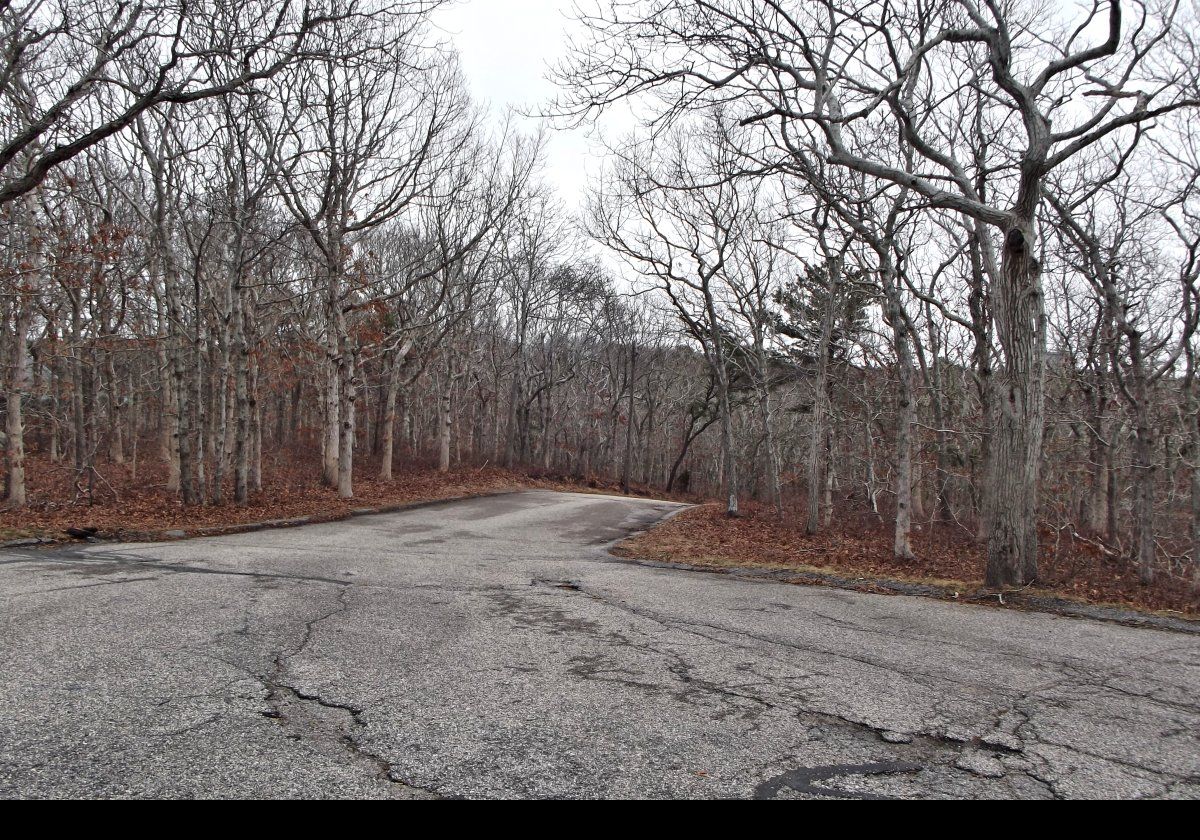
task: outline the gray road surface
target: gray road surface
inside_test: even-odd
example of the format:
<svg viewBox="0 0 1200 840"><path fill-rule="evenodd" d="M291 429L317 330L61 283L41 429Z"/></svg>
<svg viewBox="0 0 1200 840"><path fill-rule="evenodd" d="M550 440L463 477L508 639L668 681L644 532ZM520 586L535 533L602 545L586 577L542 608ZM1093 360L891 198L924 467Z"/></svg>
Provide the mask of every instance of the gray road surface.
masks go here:
<svg viewBox="0 0 1200 840"><path fill-rule="evenodd" d="M665 515L672 504L538 491L440 505L332 524L168 543L0 553L0 797L1093 797L1200 797L1200 637L1081 620L642 567L607 556L604 545Z"/></svg>

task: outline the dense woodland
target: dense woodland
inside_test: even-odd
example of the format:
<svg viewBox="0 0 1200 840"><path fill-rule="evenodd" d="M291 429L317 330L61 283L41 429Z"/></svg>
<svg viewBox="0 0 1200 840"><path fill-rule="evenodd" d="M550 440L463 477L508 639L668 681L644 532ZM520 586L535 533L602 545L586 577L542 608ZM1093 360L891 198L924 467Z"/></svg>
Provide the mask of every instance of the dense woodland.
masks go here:
<svg viewBox="0 0 1200 840"><path fill-rule="evenodd" d="M0 278L7 506L16 509L51 502L28 491L27 470L52 464L72 505L118 504L111 471L164 475L162 493L187 505L244 505L261 491L272 454L312 464L311 477L353 498L356 476L389 480L407 463L497 465L720 498L732 516L751 500L818 534L841 515L869 516L894 533L894 555L912 557L914 531L947 528L976 540L990 585L1015 587L1036 580L1039 549L1066 540L1126 564L1144 581L1200 579L1200 135L1195 3L1148 2L652 0L580 3L574 50L552 71L562 95L544 106L546 129L471 101L455 55L429 21L440 3L424 0L153 2L0 0ZM563 206L544 175L545 130L592 120L616 108L637 116L637 130L608 140L606 164L579 213Z"/></svg>

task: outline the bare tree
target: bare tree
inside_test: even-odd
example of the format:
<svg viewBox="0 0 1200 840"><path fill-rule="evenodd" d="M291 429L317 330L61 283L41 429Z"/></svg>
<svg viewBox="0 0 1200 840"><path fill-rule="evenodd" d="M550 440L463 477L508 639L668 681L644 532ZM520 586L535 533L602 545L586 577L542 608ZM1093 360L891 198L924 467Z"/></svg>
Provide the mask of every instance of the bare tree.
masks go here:
<svg viewBox="0 0 1200 840"><path fill-rule="evenodd" d="M953 210L971 220L990 281L999 362L991 379L995 395L986 484L989 585L1020 585L1037 578L1036 510L1044 417L1045 323L1036 223L1046 177L1085 149L1120 132L1197 103L1175 72L1160 73L1155 62L1175 23L1179 4L1134 7L1139 19L1126 29L1119 0L1087 6L1079 20L1067 22L1046 10L964 0L940 4L871 2L848 7L828 0L795 6L779 2L656 0L650 3L610 3L580 15L593 34L558 74L570 90L558 112L582 116L627 96L657 95L663 118L671 119L706 101L741 108L743 125L759 125L785 157L819 159L911 190L931 206ZM968 135L950 128L961 98L986 97L1001 124L1004 161L979 172ZM917 157L919 167L904 167L852 141L887 120ZM1099 25L1106 30L1097 43L1085 43Z"/></svg>
<svg viewBox="0 0 1200 840"><path fill-rule="evenodd" d="M6 116L0 123L0 204L6 204L36 188L55 167L132 125L145 112L159 105L190 103L238 92L313 53L312 38L333 24L357 26L380 9L351 0L272 3L249 0L218 4L199 4L178 0L159 0L153 3L112 0L11 0L0 5L0 94ZM422 0L404 0L404 7L436 5Z"/></svg>

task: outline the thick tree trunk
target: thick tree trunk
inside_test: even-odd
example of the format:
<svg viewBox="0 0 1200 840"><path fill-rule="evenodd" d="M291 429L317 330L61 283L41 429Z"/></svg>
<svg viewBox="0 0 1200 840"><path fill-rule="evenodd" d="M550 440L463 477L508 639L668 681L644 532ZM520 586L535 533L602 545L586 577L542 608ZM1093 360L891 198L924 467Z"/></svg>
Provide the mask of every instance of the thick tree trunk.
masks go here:
<svg viewBox="0 0 1200 840"><path fill-rule="evenodd" d="M182 328L182 313L179 301L178 279L173 269L168 267L165 277L166 295L168 306L168 325L167 350L170 369L170 390L174 411L174 421L171 425L172 442L171 447L178 464L178 487L184 505L192 505L197 503L192 444L190 394L187 374L185 353L187 340Z"/></svg>
<svg viewBox="0 0 1200 840"><path fill-rule="evenodd" d="M993 430L985 479L986 510L988 514L986 584L991 587L1019 587L1036 580L1038 571L1036 521L1044 419L1045 317L1039 265L1032 253L1032 221L1013 227L1006 232L1000 281L993 293L995 324L1003 358L993 377Z"/></svg>
<svg viewBox="0 0 1200 840"><path fill-rule="evenodd" d="M897 464L896 485L897 503L893 550L895 558L908 560L914 557L911 545L911 528L913 509L913 431L916 420L916 400L914 389L915 372L907 325L901 313L897 310L894 315L901 323L894 325L898 373L896 444L896 458ZM898 309L898 302L892 305Z"/></svg>

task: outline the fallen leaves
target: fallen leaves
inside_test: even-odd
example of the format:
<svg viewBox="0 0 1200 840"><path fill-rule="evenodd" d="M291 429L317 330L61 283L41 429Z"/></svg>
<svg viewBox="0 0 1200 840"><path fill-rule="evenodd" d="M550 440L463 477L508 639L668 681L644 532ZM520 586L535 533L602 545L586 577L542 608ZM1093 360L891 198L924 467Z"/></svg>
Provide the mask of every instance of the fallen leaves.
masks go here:
<svg viewBox="0 0 1200 840"><path fill-rule="evenodd" d="M721 505L709 504L685 511L658 527L621 543L614 551L623 556L701 566L811 571L849 577L888 579L939 586L965 592L981 589L984 560L981 549L963 530L939 525L927 526L913 533L914 560L897 560L892 553L892 527L871 516L848 514L836 517L830 527L816 535L806 535L799 513L780 518L772 508L756 505L744 506L741 517L727 518ZM1125 561L1106 556L1080 543L1074 552L1052 551L1048 546L1040 561L1040 580L1030 591L1093 603L1119 604L1139 609L1200 614L1200 594L1178 579L1164 576L1149 588L1141 586Z"/></svg>
<svg viewBox="0 0 1200 840"><path fill-rule="evenodd" d="M341 518L356 510L530 487L618 492L614 486L592 481L579 484L557 475L540 476L494 468L462 467L443 474L424 464L396 464L394 481L378 480L378 463L363 458L357 466L354 499L345 500L320 482L320 467L314 458L299 450L272 454L264 465L264 488L241 507L229 503L185 507L166 487L166 472L162 463L140 464L136 471L129 465L101 464L92 504L80 497L73 470L38 454L27 461L28 505L23 509L0 511L0 539L30 537L82 539L92 535L108 538L134 537L171 530L198 531L275 520L310 516L315 521ZM232 499L231 486L224 497Z"/></svg>

